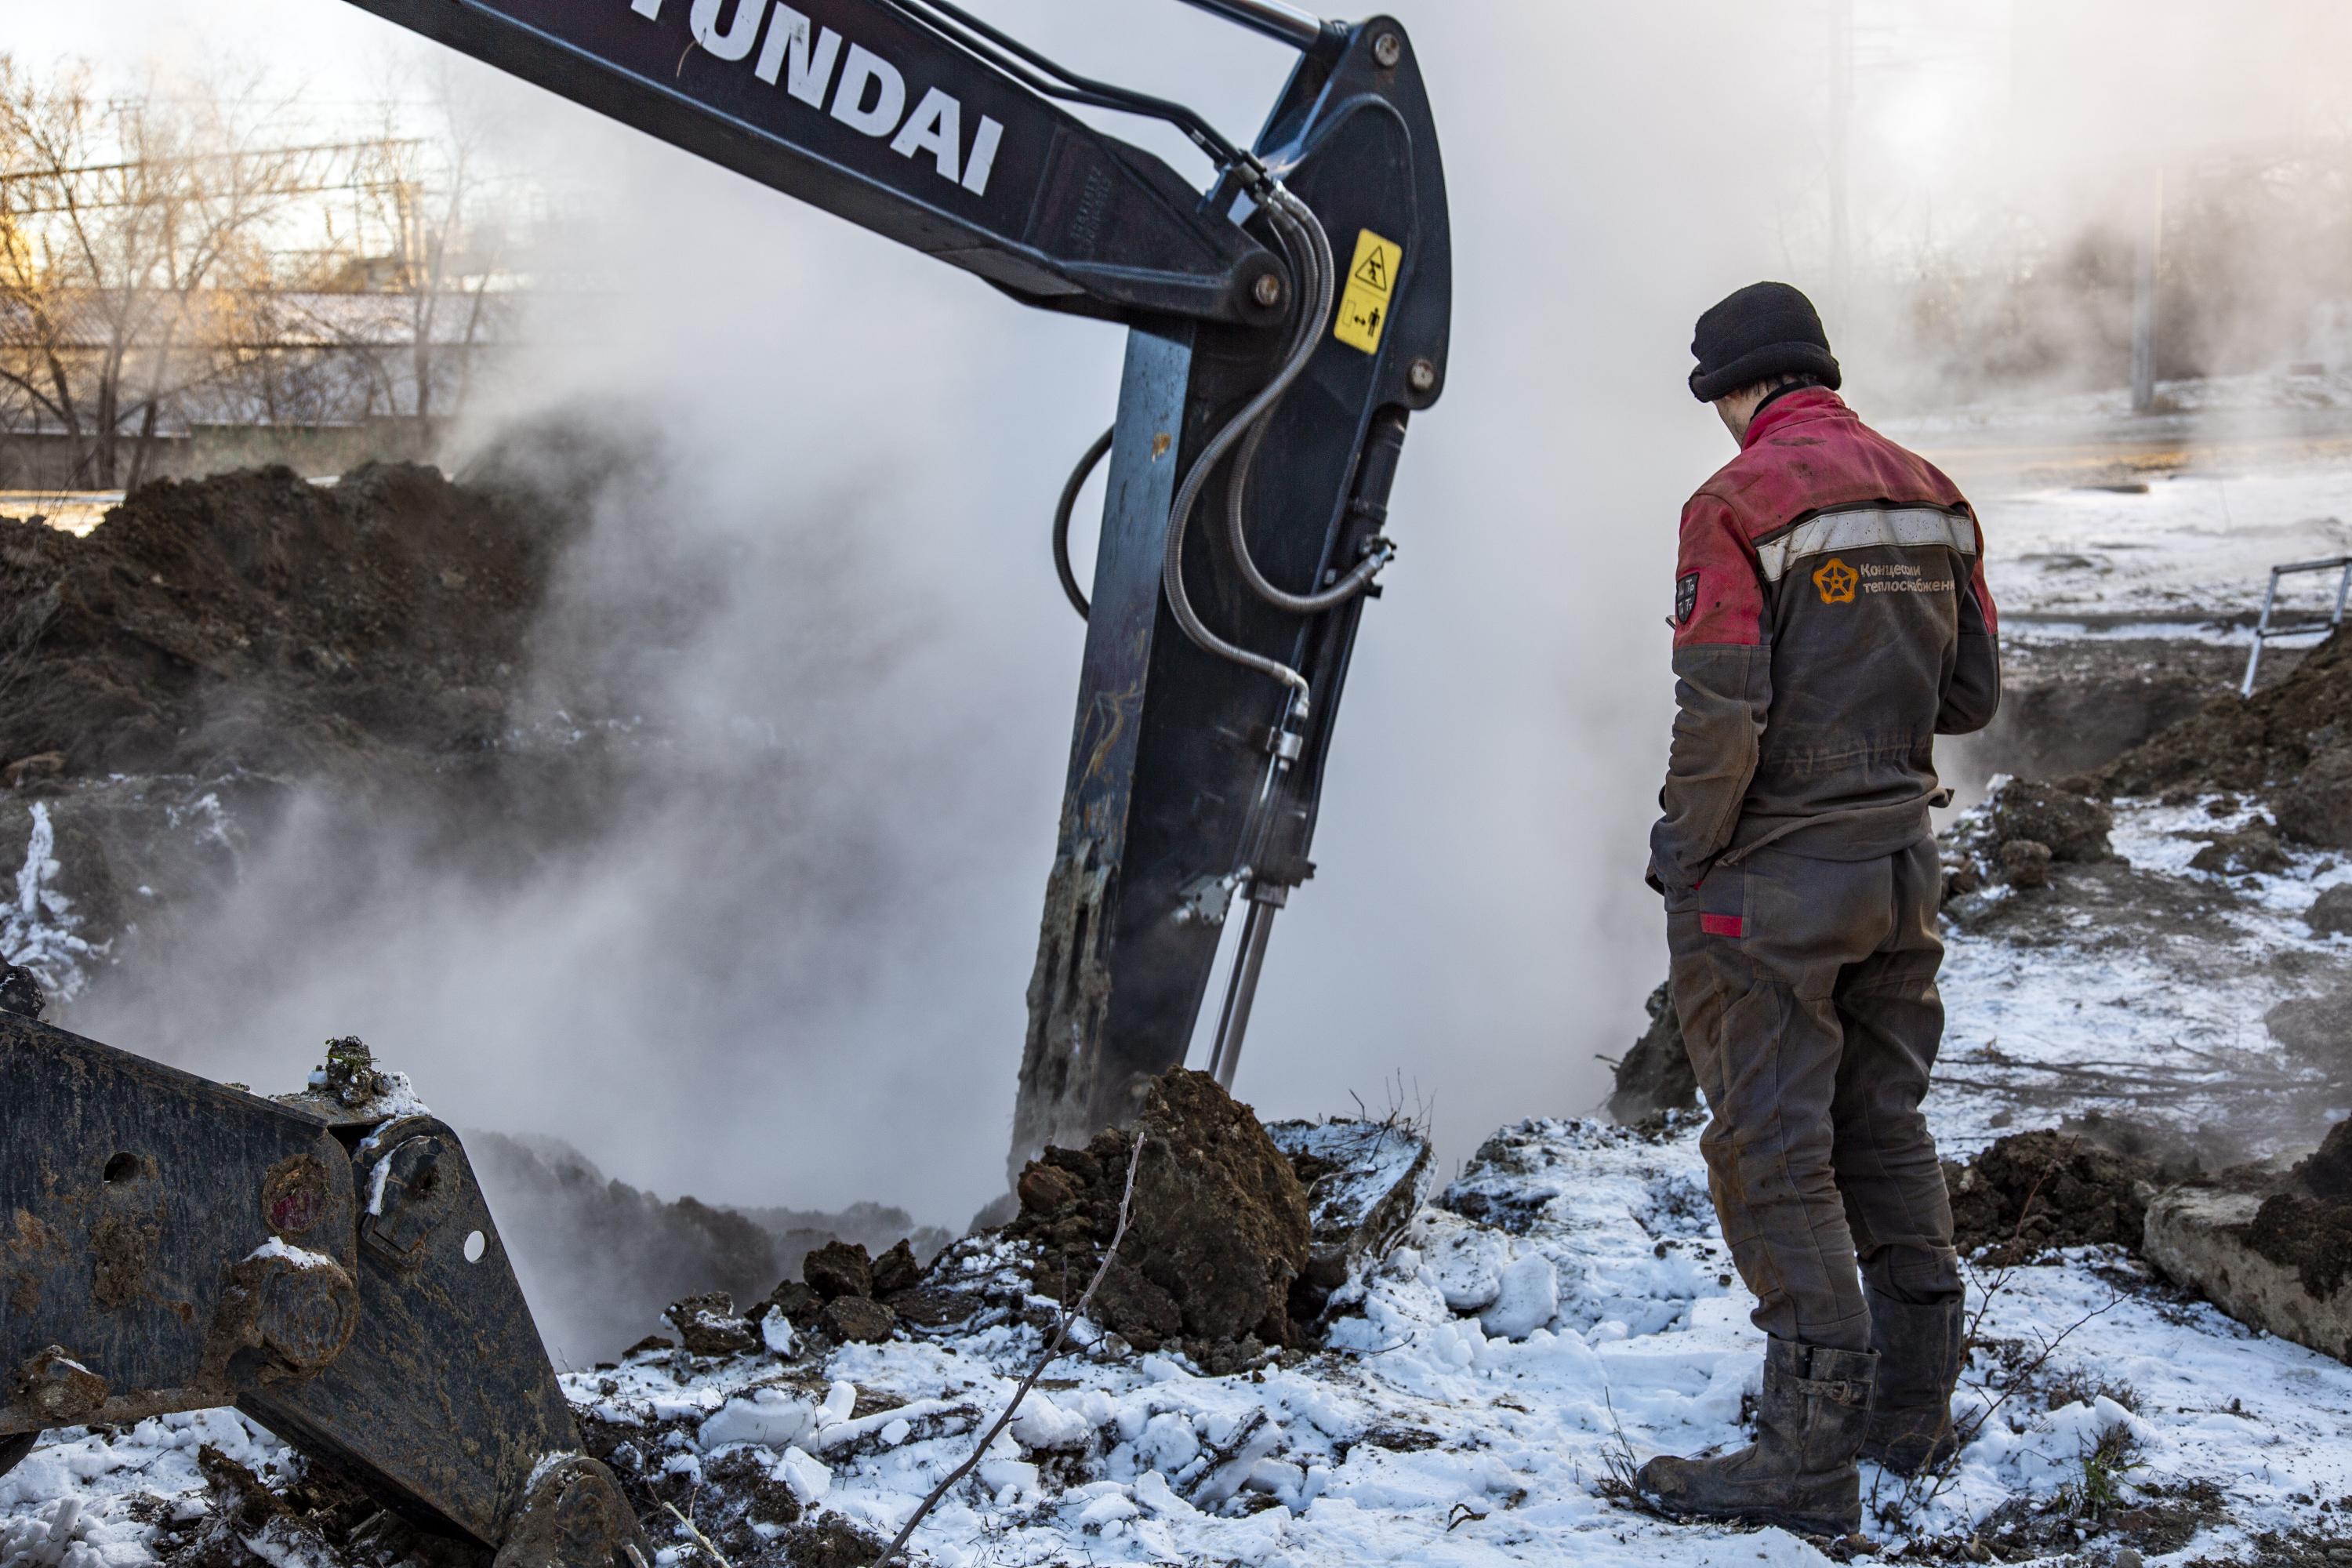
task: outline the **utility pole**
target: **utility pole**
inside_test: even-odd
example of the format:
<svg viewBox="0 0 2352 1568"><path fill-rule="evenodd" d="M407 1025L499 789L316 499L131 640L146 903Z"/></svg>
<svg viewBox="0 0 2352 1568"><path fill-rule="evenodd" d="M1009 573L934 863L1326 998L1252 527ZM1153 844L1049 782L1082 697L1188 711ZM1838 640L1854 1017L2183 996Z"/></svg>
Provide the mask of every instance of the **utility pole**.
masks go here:
<svg viewBox="0 0 2352 1568"><path fill-rule="evenodd" d="M2157 282L2164 216L2163 174L2160 164L2149 174L2147 212L2135 245L2132 331L2131 405L2134 414L2144 415L2154 411L2157 344Z"/></svg>
<svg viewBox="0 0 2352 1568"><path fill-rule="evenodd" d="M1829 155L1828 184L1830 238L1829 294L1833 331L1844 330L1851 275L1848 200L1849 128L1853 95L1854 0L1829 0L1830 52Z"/></svg>

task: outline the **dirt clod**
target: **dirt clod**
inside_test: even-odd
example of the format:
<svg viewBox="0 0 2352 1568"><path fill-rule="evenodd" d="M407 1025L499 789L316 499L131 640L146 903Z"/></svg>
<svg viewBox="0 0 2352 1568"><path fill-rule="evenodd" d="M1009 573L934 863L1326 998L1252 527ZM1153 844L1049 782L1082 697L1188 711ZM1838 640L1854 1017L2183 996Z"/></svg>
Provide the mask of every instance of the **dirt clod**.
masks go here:
<svg viewBox="0 0 2352 1568"><path fill-rule="evenodd" d="M921 1287L892 1296L887 1303L905 1322L919 1328L938 1329L966 1321L979 1310L981 1303L973 1295L953 1290Z"/></svg>
<svg viewBox="0 0 2352 1568"><path fill-rule="evenodd" d="M2342 883L2327 889L2319 895L2304 917L2315 935L2323 936L2352 933L2352 883Z"/></svg>
<svg viewBox="0 0 2352 1568"><path fill-rule="evenodd" d="M908 1240L903 1238L873 1262L871 1272L871 1294L879 1300L913 1289L920 1280L924 1270Z"/></svg>
<svg viewBox="0 0 2352 1568"><path fill-rule="evenodd" d="M1288 1309L1291 1287L1307 1264L1311 1228L1305 1188L1257 1119L1204 1074L1179 1069L1153 1082L1134 1131L1108 1130L1083 1150L1049 1149L1028 1167L1018 1185L1024 1205L1008 1233L1042 1245L1034 1277L1039 1290L1071 1301L1086 1288L1113 1233L1137 1133L1144 1140L1129 1233L1094 1306L1100 1321L1140 1349L1155 1349L1180 1331L1191 1345L1218 1345L1256 1338L1266 1345L1297 1342Z"/></svg>
<svg viewBox="0 0 2352 1568"><path fill-rule="evenodd" d="M803 1281L787 1280L779 1284L768 1299L766 1304L782 1311L789 1321L798 1328L812 1327L818 1321L824 1304L824 1299Z"/></svg>
<svg viewBox="0 0 2352 1568"><path fill-rule="evenodd" d="M1607 1107L1611 1118L1620 1123L1633 1124L1664 1111L1693 1109L1698 1103L1698 1090L1668 984L1661 984L1644 1003L1650 1026L1616 1066L1614 1088Z"/></svg>
<svg viewBox="0 0 2352 1568"><path fill-rule="evenodd" d="M820 1315L820 1327L844 1342L875 1343L888 1340L897 1329L897 1317L891 1309L868 1297L844 1294L826 1302Z"/></svg>
<svg viewBox="0 0 2352 1568"><path fill-rule="evenodd" d="M845 1297L870 1298L874 1293L873 1265L864 1245L834 1241L810 1251L803 1266L803 1279L818 1296L828 1300Z"/></svg>
<svg viewBox="0 0 2352 1568"><path fill-rule="evenodd" d="M37 976L29 969L13 963L0 964L0 1010L33 1020L39 1020L47 1007L47 998Z"/></svg>
<svg viewBox="0 0 2352 1568"><path fill-rule="evenodd" d="M2077 1133L2039 1130L2002 1138L1967 1164L1946 1164L1946 1176L1952 1200L1958 1244L1965 1253L1991 1247L1987 1259L1998 1268L2022 1261L2051 1248L2087 1245L2141 1246L2147 1204L2158 1193L2158 1167L2150 1160L2109 1150Z"/></svg>
<svg viewBox="0 0 2352 1568"><path fill-rule="evenodd" d="M2112 859L2113 813L2101 802L2053 783L2013 779L1990 798L1988 820L1992 842L2003 848L2021 841L2046 847L2051 860L2064 863L2090 863Z"/></svg>
<svg viewBox="0 0 2352 1568"><path fill-rule="evenodd" d="M2352 1199L2352 1118L2332 1127L2317 1150L2294 1166L2293 1174L2313 1195L2324 1199Z"/></svg>
<svg viewBox="0 0 2352 1568"><path fill-rule="evenodd" d="M687 1352L697 1356L719 1357L738 1354L753 1349L759 1342L725 1291L692 1296L672 1304L663 1315L678 1331Z"/></svg>
<svg viewBox="0 0 2352 1568"><path fill-rule="evenodd" d="M2258 817L2241 829L2213 836L2189 861L2192 869L2225 874L2275 873L2288 869L2289 861L2273 824Z"/></svg>
<svg viewBox="0 0 2352 1568"><path fill-rule="evenodd" d="M2275 1263L2296 1269L2305 1290L2323 1300L2332 1297L2352 1273L2352 1200L2311 1198L2296 1193L2280 1193L2264 1199L2254 1218L2247 1240L2253 1251Z"/></svg>
<svg viewBox="0 0 2352 1568"><path fill-rule="evenodd" d="M2276 810L2281 827L2291 837L2308 844L2337 848L2352 847L2352 746L2339 742L2316 754L2297 778L2276 795Z"/></svg>
<svg viewBox="0 0 2352 1568"><path fill-rule="evenodd" d="M1998 862L2001 879L2011 886L2021 889L2040 888L2048 885L2053 853L2049 846L2031 838L2014 838L1999 845Z"/></svg>
<svg viewBox="0 0 2352 1568"><path fill-rule="evenodd" d="M773 1568L868 1568L887 1543L838 1515L829 1515L794 1527L775 1540L772 1552L760 1562Z"/></svg>

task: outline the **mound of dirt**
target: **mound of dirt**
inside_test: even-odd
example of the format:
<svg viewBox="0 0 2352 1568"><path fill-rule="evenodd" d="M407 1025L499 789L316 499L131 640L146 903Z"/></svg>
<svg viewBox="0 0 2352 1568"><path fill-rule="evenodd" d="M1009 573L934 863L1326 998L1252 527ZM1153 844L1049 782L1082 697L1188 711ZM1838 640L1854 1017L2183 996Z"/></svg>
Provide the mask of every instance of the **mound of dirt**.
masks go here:
<svg viewBox="0 0 2352 1568"><path fill-rule="evenodd" d="M2263 792L2273 803L2279 829L2291 839L2334 847L2352 847L2352 729L2344 717L2352 710L2352 628L2335 633L2282 680L2244 701L2231 692L2125 754L2096 776L2097 788L2109 795L2152 795L2254 790Z"/></svg>
<svg viewBox="0 0 2352 1568"><path fill-rule="evenodd" d="M0 752L20 788L103 773L307 773L353 761L462 751L493 740L503 725L507 684L569 524L556 510L513 492L453 485L430 467L371 464L321 488L281 467L142 487L83 539L16 519L0 519Z"/></svg>
<svg viewBox="0 0 2352 1568"><path fill-rule="evenodd" d="M2352 934L2352 883L2339 883L2322 891L2304 917L2314 936Z"/></svg>
<svg viewBox="0 0 2352 1568"><path fill-rule="evenodd" d="M1612 1120L1631 1126L1665 1111L1694 1109L1698 1103L1698 1090L1668 984L1661 984L1645 1001L1650 1026L1615 1067L1614 1088L1606 1108Z"/></svg>
<svg viewBox="0 0 2352 1568"><path fill-rule="evenodd" d="M1295 1344L1303 1337L1291 1318L1290 1292L1308 1264L1311 1231L1307 1189L1255 1115L1204 1074L1177 1069L1152 1084L1135 1128L1098 1133L1085 1150L1049 1149L1024 1169L1016 1186L1022 1207L1007 1234L1041 1244L1034 1277L1040 1292L1073 1301L1091 1279L1113 1235L1137 1138L1142 1141L1129 1231L1095 1302L1096 1318L1142 1350L1180 1339L1211 1371L1261 1346Z"/></svg>
<svg viewBox="0 0 2352 1568"><path fill-rule="evenodd" d="M1958 1247L1966 1254L1990 1247L1986 1260L1997 1268L2021 1262L2051 1248L2088 1245L2141 1246L2148 1203L2158 1194L2161 1170L2153 1160L2105 1148L2081 1132L2037 1131L2003 1137L1967 1164L1946 1164Z"/></svg>

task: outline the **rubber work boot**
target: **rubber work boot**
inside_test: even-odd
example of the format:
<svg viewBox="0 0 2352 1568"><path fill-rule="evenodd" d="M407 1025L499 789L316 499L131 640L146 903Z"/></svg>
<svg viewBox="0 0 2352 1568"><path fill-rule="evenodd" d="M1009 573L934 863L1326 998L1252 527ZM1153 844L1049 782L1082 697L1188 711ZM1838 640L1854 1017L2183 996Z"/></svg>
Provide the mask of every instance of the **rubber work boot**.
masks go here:
<svg viewBox="0 0 2352 1568"><path fill-rule="evenodd" d="M1747 1447L1717 1457L1653 1458L1636 1475L1640 1489L1669 1514L1778 1526L1804 1534L1835 1536L1854 1533L1862 1523L1856 1455L1864 1438L1877 1359L1876 1352L1833 1350L1772 1337L1769 1339L1756 1440Z"/></svg>
<svg viewBox="0 0 2352 1568"><path fill-rule="evenodd" d="M1904 1477L1942 1465L1957 1449L1959 1442L1950 1415L1950 1398L1966 1357L1964 1301L1911 1305L1875 1291L1870 1297L1874 1346L1879 1356L1874 1396L1861 1455Z"/></svg>

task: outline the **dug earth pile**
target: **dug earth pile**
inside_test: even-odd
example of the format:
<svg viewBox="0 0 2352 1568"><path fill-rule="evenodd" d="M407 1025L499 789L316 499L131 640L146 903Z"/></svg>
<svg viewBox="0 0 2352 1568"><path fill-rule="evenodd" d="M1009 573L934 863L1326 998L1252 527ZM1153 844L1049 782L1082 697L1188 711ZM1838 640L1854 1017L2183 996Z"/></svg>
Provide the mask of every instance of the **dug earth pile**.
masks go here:
<svg viewBox="0 0 2352 1568"><path fill-rule="evenodd" d="M1206 1074L1178 1070L1155 1082L1134 1127L1101 1132L1085 1150L1050 1149L1024 1170L1016 1187L1022 1208L1007 1235L1040 1245L1034 1277L1039 1292L1072 1302L1091 1280L1117 1229L1131 1163L1136 1165L1129 1231L1096 1299L1097 1317L1139 1349L1192 1345L1212 1363L1262 1359L1265 1349L1301 1343L1305 1331L1291 1319L1291 1289L1307 1269L1311 1236L1307 1193L1289 1162L1247 1107L1235 1102Z"/></svg>
<svg viewBox="0 0 2352 1568"><path fill-rule="evenodd" d="M324 488L279 468L145 486L81 539L35 522L0 518L0 757L15 784L119 773L300 773L362 766L415 768L496 741L526 637L570 525L554 510L520 491L453 486L436 468L371 464Z"/></svg>
<svg viewBox="0 0 2352 1568"><path fill-rule="evenodd" d="M1945 1174L1953 1206L1956 1242L1964 1254L1984 1253L1985 1261L1997 1268L2021 1263L2058 1247L2109 1244L2137 1251L2140 1246L2148 1205L2159 1191L2164 1172L2155 1160L2105 1147L2082 1132L2051 1130L2004 1136L1966 1163L1946 1163Z"/></svg>
<svg viewBox="0 0 2352 1568"><path fill-rule="evenodd" d="M294 821L323 847L317 881L348 869L349 886L320 889L324 902L362 903L385 845L485 882L533 875L547 854L604 834L661 757L658 736L644 742L582 715L626 711L598 688L589 660L550 656L549 639L586 635L551 603L603 488L630 456L588 437L553 429L524 432L460 484L423 465L370 465L320 485L280 467L143 486L80 538L30 519L0 517L0 871L16 895L0 912L0 955L36 974L62 1026L110 1036L103 1019L176 1007L189 952L246 872ZM909 1234L926 1260L949 1239L877 1205L829 1214L732 1210L631 1189L559 1142L472 1132L467 1138L532 1300L542 1305L561 1362L583 1365L641 1338L680 1295L719 1289L750 1300L835 1237L881 1248Z"/></svg>
<svg viewBox="0 0 2352 1568"><path fill-rule="evenodd" d="M322 487L279 468L142 487L83 538L28 520L0 518L0 869L22 869L7 956L32 968L60 1004L192 929L305 790L362 834L398 815L416 843L493 868L584 829L604 784L577 746L532 745L520 703L532 635L578 509L520 483L453 484L430 467L373 464Z"/></svg>
<svg viewBox="0 0 2352 1568"><path fill-rule="evenodd" d="M2294 1271L2305 1290L2323 1301L2336 1297L2352 1277L2352 1120L2334 1127L2318 1150L2294 1165L2282 1189L2265 1197L2254 1217L2247 1242L2257 1254Z"/></svg>
<svg viewBox="0 0 2352 1568"><path fill-rule="evenodd" d="M1204 1073L1175 1069L1151 1084L1135 1126L1100 1132L1084 1149L1049 1148L1025 1167L1018 1182L1019 1212L1001 1227L982 1229L941 1250L921 1232L884 1249L845 1239L806 1251L798 1273L742 1310L732 1294L714 1291L673 1304L667 1315L690 1354L733 1353L772 1340L772 1320L788 1322L793 1342L878 1343L898 1331L984 1326L989 1315L1039 1299L1073 1310L1098 1277L1087 1316L1134 1351L1184 1355L1211 1376L1248 1370L1315 1342L1322 1316L1393 1244L1426 1197L1433 1168L1430 1146L1415 1129L1391 1122L1279 1123L1270 1130Z"/></svg>
<svg viewBox="0 0 2352 1568"><path fill-rule="evenodd" d="M2252 792L2271 801L2278 831L2294 842L2333 848L2352 848L2352 630L2338 630L2284 678L2243 701L2231 691L2095 773L2073 782L2099 795L2186 798L2225 792Z"/></svg>

